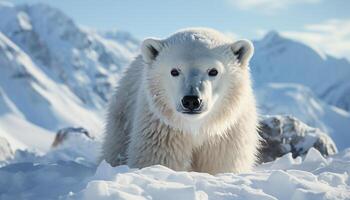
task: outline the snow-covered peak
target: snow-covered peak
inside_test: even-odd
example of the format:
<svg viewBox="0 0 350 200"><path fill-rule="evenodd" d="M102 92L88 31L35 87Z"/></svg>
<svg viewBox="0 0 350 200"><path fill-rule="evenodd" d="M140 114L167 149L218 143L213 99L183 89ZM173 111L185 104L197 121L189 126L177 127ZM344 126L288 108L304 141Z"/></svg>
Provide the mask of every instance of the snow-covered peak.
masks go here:
<svg viewBox="0 0 350 200"><path fill-rule="evenodd" d="M43 4L36 4L32 5L22 5L16 6L0 5L0 89L1 93L0 100L2 104L0 108L0 127L1 135L6 137L15 148L38 148L45 151L52 141L46 141L54 136L49 133L66 126L84 126L94 135L101 134L103 109L124 67L126 67L135 54L133 49L117 41L108 39L95 32L84 30L77 25L67 16L59 10ZM27 128L26 132L19 127ZM42 139L34 141L36 137ZM28 131L31 135L25 135ZM126 37L124 43L128 42Z"/></svg>
<svg viewBox="0 0 350 200"><path fill-rule="evenodd" d="M98 129L101 125L98 116L81 103L80 99L66 86L57 84L45 71L33 62L30 57L4 35L0 33L0 105L0 134L8 139L15 148L23 148L27 147L45 150L50 146L53 136L50 136L49 131L54 131L63 126L72 125L83 125L90 130L94 130L94 134L98 134Z"/></svg>
<svg viewBox="0 0 350 200"><path fill-rule="evenodd" d="M252 59L251 64L251 68L255 84L257 88L267 83L274 82L286 82L302 84L309 87L315 92L317 96L331 104L350 111L350 102L349 98L350 90L350 63L343 59L339 59L321 54L310 47L300 42L285 38L276 32L270 32L261 40L254 42L255 50L255 54Z"/></svg>
<svg viewBox="0 0 350 200"><path fill-rule="evenodd" d="M277 57L286 55L287 54L291 56L296 56L303 55L312 59L321 59L322 62L325 58L326 60L326 55L323 54L317 51L311 47L303 43L287 38L284 37L276 31L270 31L260 40L254 42L255 47L256 49L255 53L264 53L265 57L268 54L273 57ZM294 58L289 58L292 59Z"/></svg>
<svg viewBox="0 0 350 200"><path fill-rule="evenodd" d="M35 4L31 5L23 5L12 7L0 7L0 29L6 36L20 47L25 53L29 55L38 66L44 70L47 75L56 82L67 85L80 100L85 104L93 108L99 108L103 107L109 96L113 85L117 82L118 75L129 62L134 55L135 47L130 47L124 44L128 43L128 38L124 38L123 43L117 43L119 41L107 39L95 33L83 30L73 22L73 20L57 9L44 4ZM134 39L129 43L135 43Z"/></svg>
<svg viewBox="0 0 350 200"><path fill-rule="evenodd" d="M278 32L274 30L267 32L263 38L262 41L263 41L268 44L275 43L273 42L278 42L279 40L284 41L285 41L284 38L282 38Z"/></svg>
<svg viewBox="0 0 350 200"><path fill-rule="evenodd" d="M42 24L41 30L48 30L53 31L50 33L56 33L61 31L59 30L71 31L77 28L75 24L71 19L58 9L51 7L46 4L40 3L34 4L26 4L15 6L11 4L0 5L0 15L3 20L1 20L1 25L7 24L7 28L8 32L14 31L10 28L13 28L18 25L21 25L18 27L24 30L33 24L37 26Z"/></svg>

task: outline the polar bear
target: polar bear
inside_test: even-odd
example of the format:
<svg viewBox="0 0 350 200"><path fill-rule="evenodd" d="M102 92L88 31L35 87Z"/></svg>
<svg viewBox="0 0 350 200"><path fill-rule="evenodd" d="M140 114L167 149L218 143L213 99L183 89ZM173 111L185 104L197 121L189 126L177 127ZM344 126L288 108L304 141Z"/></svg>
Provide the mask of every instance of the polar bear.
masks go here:
<svg viewBox="0 0 350 200"><path fill-rule="evenodd" d="M191 28L179 31L165 39L150 38L143 41L141 47L141 53L131 64L121 79L109 106L104 141L102 147L102 157L113 166L124 164L138 168L159 164L166 166L174 170L204 172L212 174L224 172L233 172L237 173L249 171L256 161L259 138L257 131L258 121L255 99L252 89L249 66L249 62L253 53L253 44L247 40L241 40L233 42L223 34L211 29L203 28Z"/></svg>

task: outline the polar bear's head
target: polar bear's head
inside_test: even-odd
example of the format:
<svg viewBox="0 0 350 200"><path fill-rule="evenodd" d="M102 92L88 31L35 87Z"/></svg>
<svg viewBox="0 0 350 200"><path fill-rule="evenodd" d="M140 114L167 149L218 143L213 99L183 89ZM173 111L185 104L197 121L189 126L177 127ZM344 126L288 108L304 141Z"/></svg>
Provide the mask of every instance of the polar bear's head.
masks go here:
<svg viewBox="0 0 350 200"><path fill-rule="evenodd" d="M219 117L220 114L230 111L237 112L235 105L242 95L239 88L250 87L248 63L253 53L253 47L252 43L246 40L241 40L233 42L224 35L210 29L196 28L198 29L187 29L178 32L164 40L151 38L143 41L141 49L142 53L142 57L147 69L145 69L146 76L145 80L148 93L148 99L152 108L166 123L178 128L189 130L197 129L201 127L210 120Z"/></svg>

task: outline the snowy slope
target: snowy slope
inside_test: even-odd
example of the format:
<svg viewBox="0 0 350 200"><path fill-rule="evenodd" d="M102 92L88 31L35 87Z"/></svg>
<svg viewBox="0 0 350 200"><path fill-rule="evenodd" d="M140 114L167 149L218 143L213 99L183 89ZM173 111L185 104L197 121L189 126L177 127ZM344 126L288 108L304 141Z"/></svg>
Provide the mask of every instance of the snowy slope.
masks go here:
<svg viewBox="0 0 350 200"><path fill-rule="evenodd" d="M141 42L141 41L132 36L129 32L122 31L116 30L111 30L107 31L100 31L99 34L106 38L117 42L125 46L129 49L135 52L139 51L139 46Z"/></svg>
<svg viewBox="0 0 350 200"><path fill-rule="evenodd" d="M29 149L34 150L40 153L43 153L48 151L52 142L54 138L54 134L47 130L33 124L29 122L22 118L12 114L7 114L0 117L0 136L6 138L10 144L11 150L22 149Z"/></svg>
<svg viewBox="0 0 350 200"><path fill-rule="evenodd" d="M40 67L39 67L20 49L5 36L0 31L0 64L1 68L0 79L0 98L1 104L0 109L0 119L1 129L3 133L9 136L9 140L12 141L16 139L22 141L18 143L18 147L37 147L41 149L47 149L48 145L47 142L52 140L53 136L47 133L67 124L72 124L83 125L92 130L96 130L101 124L100 119L93 113L84 107L76 96L64 85L59 85L47 76ZM46 142L45 139L51 139Z"/></svg>
<svg viewBox="0 0 350 200"><path fill-rule="evenodd" d="M335 105L346 110L350 111L350 63L345 59L337 59L333 57L319 53L310 47L300 42L281 37L277 32L269 32L263 39L254 42L255 52L251 64L251 68L255 83L255 87L259 88L267 83L274 82L298 83L308 87L316 94L316 96L330 104Z"/></svg>
<svg viewBox="0 0 350 200"><path fill-rule="evenodd" d="M92 135L101 134L103 109L123 69L133 57L136 51L135 47L136 39L125 33L113 31L113 39L105 38L95 31L79 27L68 17L58 10L43 4L12 6L14 5L1 3L0 8L0 103L0 136L4 136L10 141L12 148L35 148L41 151L47 150L52 142L53 137L52 133L66 126L84 126Z"/></svg>
<svg viewBox="0 0 350 200"><path fill-rule="evenodd" d="M11 40L16 44L53 80L58 84L64 84L85 104L89 105L94 108L102 108L108 98L112 85L114 85L122 68L126 65L134 55L131 49L113 40L108 40L104 38L92 31L88 31L78 27L72 20L60 11L44 4L33 4L35 5L5 6L0 7L0 30Z"/></svg>

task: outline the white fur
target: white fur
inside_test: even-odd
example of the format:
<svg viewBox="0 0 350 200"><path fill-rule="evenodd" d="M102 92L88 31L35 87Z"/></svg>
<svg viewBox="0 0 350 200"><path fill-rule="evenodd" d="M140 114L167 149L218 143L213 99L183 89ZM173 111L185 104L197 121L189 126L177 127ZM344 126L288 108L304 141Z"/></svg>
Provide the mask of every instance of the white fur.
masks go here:
<svg viewBox="0 0 350 200"><path fill-rule="evenodd" d="M214 30L201 28L194 28L179 31L165 40L151 39L146 39L141 46L142 56L138 56L131 64L121 81L110 103L103 149L103 158L113 166L127 164L131 167L143 167L157 164L161 164L176 170L197 171L215 174L221 172L248 172L255 163L259 139L257 132L258 121L255 100L252 90L248 64L253 52L253 46L249 41L245 40L234 42ZM189 115L179 112L181 105L181 99L186 93L185 88L193 83L200 84L200 96L203 100L204 110L200 115ZM220 73L215 77L209 77L207 71L215 67ZM179 69L181 74L177 77L172 77L169 72L174 68Z"/></svg>

